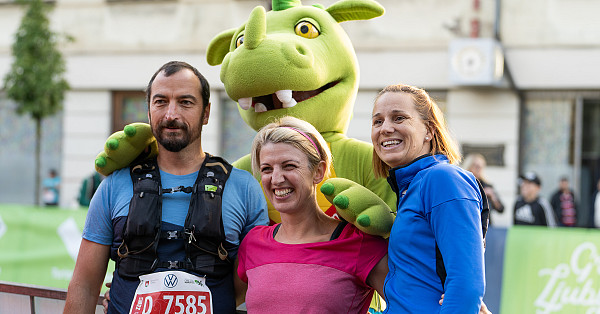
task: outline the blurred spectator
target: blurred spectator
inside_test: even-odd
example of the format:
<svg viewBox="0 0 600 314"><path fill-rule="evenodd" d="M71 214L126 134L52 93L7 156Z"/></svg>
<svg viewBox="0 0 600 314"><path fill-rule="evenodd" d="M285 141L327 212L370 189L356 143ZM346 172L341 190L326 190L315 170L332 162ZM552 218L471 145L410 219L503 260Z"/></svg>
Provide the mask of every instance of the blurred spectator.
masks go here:
<svg viewBox="0 0 600 314"><path fill-rule="evenodd" d="M596 228L600 228L600 178L597 183L597 191L595 195L594 204L593 202L594 210L594 216L595 226Z"/></svg>
<svg viewBox="0 0 600 314"><path fill-rule="evenodd" d="M60 178L57 174L56 169L50 169L49 172L48 177L44 179L42 183L43 190L42 198L43 196L43 201L46 206L58 206L59 198L60 182Z"/></svg>
<svg viewBox="0 0 600 314"><path fill-rule="evenodd" d="M553 208L558 221L557 220L558 225L562 226L573 227L576 225L577 219L575 196L573 192L569 186L569 179L565 176L560 178L558 190L552 195L551 200L551 204Z"/></svg>
<svg viewBox="0 0 600 314"><path fill-rule="evenodd" d="M481 183L483 187L489 202L489 206L491 210L494 210L500 213L504 212L504 206L500 199L498 194L490 183L485 175L485 169L487 165L485 157L481 154L477 153L467 154L462 164L463 169L465 169L473 173L473 174ZM492 225L492 216L490 212L490 217L489 224Z"/></svg>
<svg viewBox="0 0 600 314"><path fill-rule="evenodd" d="M520 177L520 194L514 205L514 212L513 221L515 225L542 225L552 227L556 226L556 220L551 205L544 199L539 196L539 194L541 187L541 181L537 174L533 172L528 172L521 176Z"/></svg>
<svg viewBox="0 0 600 314"><path fill-rule="evenodd" d="M79 199L79 204L82 206L89 207L91 199L104 177L100 174L98 172L94 172L92 175L88 176L82 181L82 185L80 189Z"/></svg>

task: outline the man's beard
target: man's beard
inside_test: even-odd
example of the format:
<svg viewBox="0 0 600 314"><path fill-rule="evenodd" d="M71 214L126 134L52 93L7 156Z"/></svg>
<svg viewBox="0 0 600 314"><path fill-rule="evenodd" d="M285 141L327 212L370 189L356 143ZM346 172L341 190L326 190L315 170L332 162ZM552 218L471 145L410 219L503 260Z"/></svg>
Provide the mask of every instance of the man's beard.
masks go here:
<svg viewBox="0 0 600 314"><path fill-rule="evenodd" d="M199 138L201 133L202 127L201 123L199 126L199 129L190 131L187 125L177 120L162 121L155 129L153 126L152 130L153 134L157 140L157 142L167 150L171 152L178 152L185 148L192 142ZM166 128L178 128L181 133L181 135L170 134L164 135L162 131Z"/></svg>

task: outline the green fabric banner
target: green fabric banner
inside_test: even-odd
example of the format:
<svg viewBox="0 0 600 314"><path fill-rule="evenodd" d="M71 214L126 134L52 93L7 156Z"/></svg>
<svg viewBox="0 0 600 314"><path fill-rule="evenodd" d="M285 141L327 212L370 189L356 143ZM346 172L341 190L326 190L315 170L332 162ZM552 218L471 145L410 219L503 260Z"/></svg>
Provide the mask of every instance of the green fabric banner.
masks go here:
<svg viewBox="0 0 600 314"><path fill-rule="evenodd" d="M57 208L39 207L22 205L2 204L0 208L0 281L5 281L66 289L72 276L81 240L81 235L86 215L88 210L66 210ZM114 263L110 262L106 278L110 281L114 267Z"/></svg>
<svg viewBox="0 0 600 314"><path fill-rule="evenodd" d="M534 313L538 314L555 313L600 313L600 256L599 252L600 242L600 230L572 228L524 227L516 226L509 230L506 241L503 277L502 297L500 309L502 313Z"/></svg>

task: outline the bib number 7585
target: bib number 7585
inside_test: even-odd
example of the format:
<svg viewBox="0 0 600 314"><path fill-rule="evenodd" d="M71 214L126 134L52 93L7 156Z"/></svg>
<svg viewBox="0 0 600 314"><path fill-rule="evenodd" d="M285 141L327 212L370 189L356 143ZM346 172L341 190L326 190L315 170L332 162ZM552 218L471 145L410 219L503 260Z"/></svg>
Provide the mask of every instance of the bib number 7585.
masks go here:
<svg viewBox="0 0 600 314"><path fill-rule="evenodd" d="M192 291L173 291L171 292L163 291L147 294L143 294L137 295L132 313L149 314L210 314L209 295L208 293Z"/></svg>
<svg viewBox="0 0 600 314"><path fill-rule="evenodd" d="M137 288L130 309L130 314L212 314L213 310L211 292L206 283L206 278L179 271L163 271L140 276L140 283Z"/></svg>

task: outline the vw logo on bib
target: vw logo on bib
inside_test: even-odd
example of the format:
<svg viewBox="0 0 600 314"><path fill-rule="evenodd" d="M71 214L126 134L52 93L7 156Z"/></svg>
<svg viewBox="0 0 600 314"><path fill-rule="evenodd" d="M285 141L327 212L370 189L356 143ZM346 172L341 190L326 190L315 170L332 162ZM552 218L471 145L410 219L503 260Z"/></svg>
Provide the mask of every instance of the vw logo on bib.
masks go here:
<svg viewBox="0 0 600 314"><path fill-rule="evenodd" d="M180 314L184 313L207 314L213 313L211 292L205 283L205 278L184 272L178 271L164 271L140 276L140 284L137 289L130 310L130 314Z"/></svg>
<svg viewBox="0 0 600 314"><path fill-rule="evenodd" d="M164 284L167 288L174 288L177 284L178 280L176 275L174 274L168 274L166 277L165 275Z"/></svg>

